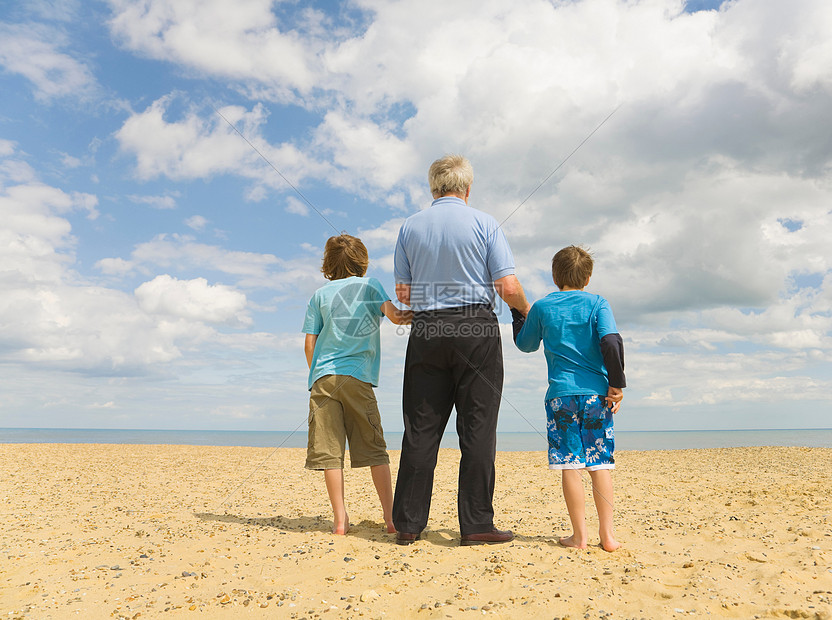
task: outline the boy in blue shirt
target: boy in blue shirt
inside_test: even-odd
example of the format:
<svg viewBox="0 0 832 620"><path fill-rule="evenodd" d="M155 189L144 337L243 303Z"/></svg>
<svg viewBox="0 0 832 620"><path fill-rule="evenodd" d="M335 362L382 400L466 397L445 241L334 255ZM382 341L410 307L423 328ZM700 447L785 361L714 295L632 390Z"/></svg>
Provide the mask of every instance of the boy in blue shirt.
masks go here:
<svg viewBox="0 0 832 620"><path fill-rule="evenodd" d="M559 290L534 303L524 321L521 314L513 310L515 343L521 351L530 352L537 350L542 340L547 361L549 386L545 399L550 469L561 469L563 491L573 530L572 535L559 539L560 545L585 549L588 541L585 520L584 492L580 470L588 470L592 481L594 502L598 513L601 546L609 552L620 547L613 533L613 492L610 470L614 468L613 414L618 411L626 383L624 374L623 345L609 304L604 298L584 291L592 274L593 258L581 247L569 246L556 253L552 261L553 281Z"/></svg>
<svg viewBox="0 0 832 620"><path fill-rule="evenodd" d="M368 266L368 253L361 239L345 234L327 239L321 272L332 282L317 290L309 302L302 330L306 335L304 348L309 368L310 411L306 469L324 470L326 487L334 514L333 534L345 534L350 527L345 505L343 472L346 440L349 440L351 467L369 467L382 506L387 533L395 533L392 520L393 495L388 455L373 387L378 385L380 366L380 344L379 321L383 314L396 324L409 324L413 312L395 307L378 280L364 277Z"/></svg>

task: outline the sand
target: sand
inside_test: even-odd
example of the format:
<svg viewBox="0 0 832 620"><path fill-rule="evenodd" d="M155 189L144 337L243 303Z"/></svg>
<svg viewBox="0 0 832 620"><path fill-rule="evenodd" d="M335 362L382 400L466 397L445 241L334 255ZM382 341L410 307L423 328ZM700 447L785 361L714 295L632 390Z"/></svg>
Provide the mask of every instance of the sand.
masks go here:
<svg viewBox="0 0 832 620"><path fill-rule="evenodd" d="M424 539L402 548L385 532L368 470L346 470L347 500L353 526L348 536L334 537L321 473L303 470L304 450L284 449L125 445L4 444L0 446L0 618L274 617L279 618L671 618L710 616L718 618L832 618L832 449L777 448L620 452L613 477L616 490L616 531L623 548L611 554L598 548L596 535L586 551L559 547L556 539L570 530L557 472L548 471L543 452L508 452L497 455L496 525L516 531L514 543L460 548L456 511L457 451L441 451L429 526ZM592 508L588 510L591 532L597 528ZM394 477L399 453L392 451Z"/></svg>

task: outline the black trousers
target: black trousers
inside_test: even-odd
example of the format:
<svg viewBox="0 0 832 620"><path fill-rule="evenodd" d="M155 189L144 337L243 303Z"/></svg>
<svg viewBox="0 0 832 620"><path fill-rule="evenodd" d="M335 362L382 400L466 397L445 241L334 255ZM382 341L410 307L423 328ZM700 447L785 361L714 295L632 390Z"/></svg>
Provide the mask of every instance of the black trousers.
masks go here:
<svg viewBox="0 0 832 620"><path fill-rule="evenodd" d="M403 399L404 434L393 505L393 521L398 532L420 533L427 525L439 445L453 407L457 412L457 429L461 454L458 488L458 512L461 535L489 532L493 527L493 497L495 478L496 432L503 380L503 360L498 320L490 308L483 306L468 306L460 308L417 313L414 318L405 361Z"/></svg>

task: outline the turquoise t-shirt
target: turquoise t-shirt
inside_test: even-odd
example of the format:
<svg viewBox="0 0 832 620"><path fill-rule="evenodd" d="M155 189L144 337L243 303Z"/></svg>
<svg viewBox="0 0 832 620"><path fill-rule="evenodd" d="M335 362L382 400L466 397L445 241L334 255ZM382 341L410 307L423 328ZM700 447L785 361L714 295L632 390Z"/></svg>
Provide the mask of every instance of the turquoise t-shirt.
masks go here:
<svg viewBox="0 0 832 620"><path fill-rule="evenodd" d="M380 369L380 340L379 323L383 313L380 306L390 299L380 282L376 278L351 277L333 281L317 290L308 304L302 331L307 334L318 335L308 379L308 390L320 378L327 375L349 375L374 386L378 385Z"/></svg>
<svg viewBox="0 0 832 620"><path fill-rule="evenodd" d="M549 386L546 395L546 400L569 395L606 395L609 386L599 340L606 335L618 332L610 305L603 297L583 291L554 291L533 304L523 327L516 338L516 345L521 351L530 352L537 350L542 340L547 361Z"/></svg>

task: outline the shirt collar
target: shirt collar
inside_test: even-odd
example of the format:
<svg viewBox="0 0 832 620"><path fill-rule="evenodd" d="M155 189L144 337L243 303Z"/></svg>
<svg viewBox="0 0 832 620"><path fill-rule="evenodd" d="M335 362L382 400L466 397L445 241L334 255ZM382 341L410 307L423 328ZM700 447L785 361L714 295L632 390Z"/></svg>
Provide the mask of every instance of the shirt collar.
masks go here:
<svg viewBox="0 0 832 620"><path fill-rule="evenodd" d="M434 200L430 206L436 206L456 204L463 206L467 206L464 200L458 197L454 196L445 196Z"/></svg>

